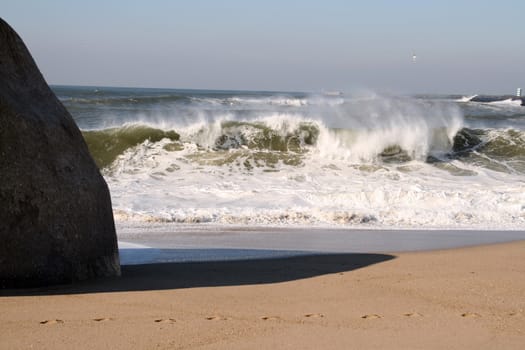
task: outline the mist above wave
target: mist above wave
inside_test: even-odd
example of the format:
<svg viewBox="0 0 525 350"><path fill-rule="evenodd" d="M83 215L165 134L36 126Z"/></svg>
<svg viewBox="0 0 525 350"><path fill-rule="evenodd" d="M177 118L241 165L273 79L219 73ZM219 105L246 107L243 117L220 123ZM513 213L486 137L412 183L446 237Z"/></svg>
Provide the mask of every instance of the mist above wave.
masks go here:
<svg viewBox="0 0 525 350"><path fill-rule="evenodd" d="M332 225L378 227L414 227L421 225L432 227L518 227L525 222L523 180L525 169L523 131L511 128L471 128L463 116L464 106L474 108L470 103L369 94L354 96L291 95L264 93L189 93L176 97L149 99L133 96L134 101L122 96L107 104L101 99L96 106L85 102L75 105L81 113L86 105L90 126L83 131L91 150L98 155L112 195L117 220L151 222L271 225ZM489 105L492 110L508 110L514 106Z"/></svg>
<svg viewBox="0 0 525 350"><path fill-rule="evenodd" d="M242 103L253 107L254 99L259 104L264 104L264 108L234 110L193 108L186 113L176 110L172 114L153 121L149 118L139 117L132 121L126 121L122 126L99 130L83 131L86 139L100 166L107 166L126 150L148 140L154 143L164 137L181 144L194 144L201 150L213 151L222 150L247 149L272 152L314 153L319 156L361 163L373 162L384 156L401 154L407 159L423 160L430 155L436 156L451 151L454 137L462 125L462 115L457 105L397 97L372 96L350 99L342 103L329 99L327 103L319 103L320 97L316 97L313 104L304 103L293 109L283 108L283 104L276 105L267 101L281 101L281 98L248 99Z"/></svg>

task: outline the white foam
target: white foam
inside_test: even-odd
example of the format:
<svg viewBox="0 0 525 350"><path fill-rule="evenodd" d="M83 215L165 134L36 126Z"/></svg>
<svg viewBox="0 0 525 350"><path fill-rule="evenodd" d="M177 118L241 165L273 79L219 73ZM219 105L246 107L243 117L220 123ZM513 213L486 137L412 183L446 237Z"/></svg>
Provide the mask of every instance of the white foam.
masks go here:
<svg viewBox="0 0 525 350"><path fill-rule="evenodd" d="M489 104L495 105L516 106L521 106L522 101L520 99L516 99L510 98L509 99L498 101L489 102Z"/></svg>
<svg viewBox="0 0 525 350"><path fill-rule="evenodd" d="M278 167L279 172L269 172L256 168L250 171L228 166L209 166L188 162L183 155L191 150L168 152L162 149L163 141L155 144L145 143L121 159L114 174L106 177L111 190L117 220L145 222L166 222L267 225L343 225L377 227L473 227L520 228L525 224L525 185L521 176L481 170L454 161L451 165L475 172L476 176L456 176L427 164L417 161L401 166L386 166L370 169L366 166L352 165L343 160L324 159L313 153L301 168L282 165ZM175 165L178 170L171 172L165 170Z"/></svg>
<svg viewBox="0 0 525 350"><path fill-rule="evenodd" d="M456 102L469 102L473 99L479 95L476 94L474 95L468 96L464 96L461 98L456 100Z"/></svg>
<svg viewBox="0 0 525 350"><path fill-rule="evenodd" d="M321 132L316 145L309 148L300 166L289 166L281 162L273 166L249 169L243 166L243 154L250 155L249 150L212 151L208 149L221 133L221 122L228 120L243 121L241 116L231 113L217 113L211 118L203 118L179 127L168 127L181 133L184 149L170 152L163 148L170 140L153 143L147 141L119 157L105 175L110 188L117 221L233 224L301 226L404 227L439 227L522 228L525 223L525 180L522 175L501 173L454 161L443 165L470 172L471 176L461 176L424 162L426 155L449 151L452 138L461 127L463 118L457 107L447 104L372 96L366 99L346 101L339 105L286 112L268 109L258 115L250 115L244 120L261 122L285 134L296 129L301 122L315 123ZM385 148L396 144L409 152L415 160L405 164L382 165L373 159ZM235 151L239 161L215 166L194 160L193 155L223 158Z"/></svg>

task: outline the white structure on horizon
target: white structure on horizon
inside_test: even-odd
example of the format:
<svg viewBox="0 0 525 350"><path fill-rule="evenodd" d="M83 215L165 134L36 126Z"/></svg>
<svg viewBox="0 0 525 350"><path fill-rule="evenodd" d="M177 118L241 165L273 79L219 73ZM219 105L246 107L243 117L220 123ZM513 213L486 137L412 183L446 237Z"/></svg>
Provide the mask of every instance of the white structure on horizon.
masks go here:
<svg viewBox="0 0 525 350"><path fill-rule="evenodd" d="M517 92L516 96L519 97L521 97L522 91L522 89L521 88L517 88Z"/></svg>

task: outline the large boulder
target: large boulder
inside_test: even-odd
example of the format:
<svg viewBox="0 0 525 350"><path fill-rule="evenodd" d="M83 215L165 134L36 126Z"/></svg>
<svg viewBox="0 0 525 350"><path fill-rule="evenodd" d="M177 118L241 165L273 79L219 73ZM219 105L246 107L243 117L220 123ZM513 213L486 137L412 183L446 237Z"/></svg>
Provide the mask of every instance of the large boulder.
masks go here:
<svg viewBox="0 0 525 350"><path fill-rule="evenodd" d="M8 24L0 18L0 288L28 287L71 282L99 276L115 276L120 274L120 268L116 235L109 192L105 182L89 153L81 133L68 112L49 88L22 40Z"/></svg>

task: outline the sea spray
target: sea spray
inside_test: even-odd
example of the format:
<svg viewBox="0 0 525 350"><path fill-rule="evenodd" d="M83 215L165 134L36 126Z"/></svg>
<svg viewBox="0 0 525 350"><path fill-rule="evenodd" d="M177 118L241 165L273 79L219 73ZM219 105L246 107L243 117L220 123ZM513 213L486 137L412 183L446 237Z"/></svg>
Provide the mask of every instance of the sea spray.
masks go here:
<svg viewBox="0 0 525 350"><path fill-rule="evenodd" d="M425 160L428 155L439 155L450 151L453 142L453 138L462 126L463 118L461 111L457 106L440 102L428 101L397 97L387 97L375 96L371 98L352 100L333 111L326 122L337 128L324 128L321 133L318 150L322 156L342 156L353 162L373 162L383 153L395 150L406 153L409 159Z"/></svg>
<svg viewBox="0 0 525 350"><path fill-rule="evenodd" d="M210 151L236 149L241 147L266 151L291 152L312 152L324 157L344 159L348 161L364 163L375 161L382 156L402 153L406 159L424 160L429 154L435 156L444 154L452 150L453 138L462 125L462 115L458 107L441 103L420 101L406 98L378 96L372 99L351 101L345 104L326 105L316 104L315 108L285 113L274 111L271 104L268 110L240 113L225 113L221 109L214 114L209 113L194 115L193 123L188 116L163 123L144 123L126 124L120 128L112 128L99 131L86 131L85 136L90 148L101 165L106 166L120 153L146 140L155 142L165 137L173 141L180 140Z"/></svg>
<svg viewBox="0 0 525 350"><path fill-rule="evenodd" d="M232 225L337 226L354 227L415 227L518 228L525 224L525 133L524 112L519 105L454 101L459 97L424 97L416 98L370 94L366 96L331 96L297 93L100 89L96 92L63 88L62 99L83 129L92 150L104 159L99 165L110 187L116 219L122 221Z"/></svg>

